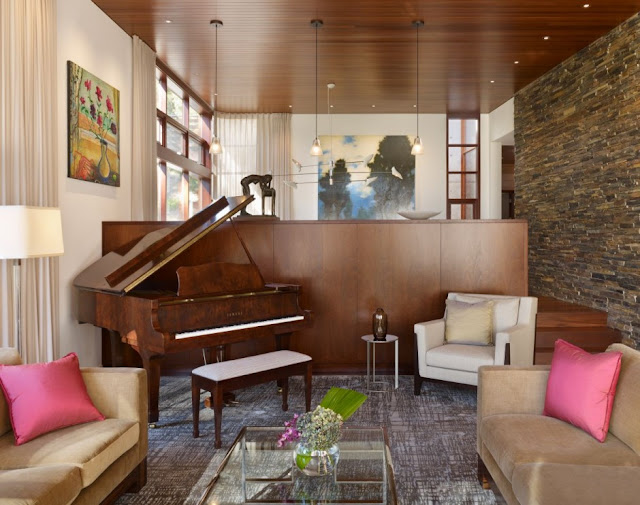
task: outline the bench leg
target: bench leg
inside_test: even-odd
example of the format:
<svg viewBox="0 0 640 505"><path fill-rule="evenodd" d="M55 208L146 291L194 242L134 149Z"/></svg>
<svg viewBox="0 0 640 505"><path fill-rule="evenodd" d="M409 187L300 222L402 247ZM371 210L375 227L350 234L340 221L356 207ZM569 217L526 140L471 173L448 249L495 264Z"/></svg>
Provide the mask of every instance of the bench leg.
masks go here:
<svg viewBox="0 0 640 505"><path fill-rule="evenodd" d="M288 377L285 377L282 381L282 410L287 412L288 408Z"/></svg>
<svg viewBox="0 0 640 505"><path fill-rule="evenodd" d="M192 376L192 383L191 387L192 391L192 410L193 432L193 437L198 439L199 435L199 422L200 400L200 389L198 381Z"/></svg>
<svg viewBox="0 0 640 505"><path fill-rule="evenodd" d="M216 384L212 393L214 405L215 425L215 448L220 448L222 444L221 443L221 422L222 418L223 398L223 392L222 387Z"/></svg>
<svg viewBox="0 0 640 505"><path fill-rule="evenodd" d="M305 380L304 378L305 386L305 402L306 412L309 412L311 409L311 404L312 382L312 363L308 362L306 367Z"/></svg>

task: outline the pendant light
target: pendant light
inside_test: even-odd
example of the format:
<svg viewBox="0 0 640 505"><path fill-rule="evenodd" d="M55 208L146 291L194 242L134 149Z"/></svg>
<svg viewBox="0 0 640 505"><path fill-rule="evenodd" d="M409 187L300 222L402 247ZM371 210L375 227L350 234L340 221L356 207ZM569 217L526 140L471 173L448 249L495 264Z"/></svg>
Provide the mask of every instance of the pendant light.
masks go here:
<svg viewBox="0 0 640 505"><path fill-rule="evenodd" d="M322 20L316 19L311 21L311 25L315 28L315 137L310 152L311 156L322 156L322 150L318 136L318 61L318 29L323 26Z"/></svg>
<svg viewBox="0 0 640 505"><path fill-rule="evenodd" d="M424 150L422 142L419 133L419 102L418 104L419 96L419 55L418 51L419 45L419 29L424 25L424 21L420 20L416 20L412 23L416 28L416 136L411 151L411 155L418 155L423 154Z"/></svg>
<svg viewBox="0 0 640 505"><path fill-rule="evenodd" d="M223 26L223 22L219 20L211 20L209 25L215 25L216 32L215 39L215 81L214 98L213 125L213 134L209 151L213 155L222 154L223 149L217 134L217 111L218 107L217 90L218 47L218 27Z"/></svg>

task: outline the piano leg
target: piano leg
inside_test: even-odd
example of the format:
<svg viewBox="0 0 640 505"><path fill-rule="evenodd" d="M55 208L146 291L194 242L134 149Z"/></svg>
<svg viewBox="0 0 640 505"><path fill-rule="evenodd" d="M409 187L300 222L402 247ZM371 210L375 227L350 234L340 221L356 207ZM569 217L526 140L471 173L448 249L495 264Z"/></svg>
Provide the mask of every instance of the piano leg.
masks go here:
<svg viewBox="0 0 640 505"><path fill-rule="evenodd" d="M160 355L153 355L144 351L140 352L144 368L147 372L148 388L148 421L151 425L159 420L159 398L160 376L160 368L164 356Z"/></svg>

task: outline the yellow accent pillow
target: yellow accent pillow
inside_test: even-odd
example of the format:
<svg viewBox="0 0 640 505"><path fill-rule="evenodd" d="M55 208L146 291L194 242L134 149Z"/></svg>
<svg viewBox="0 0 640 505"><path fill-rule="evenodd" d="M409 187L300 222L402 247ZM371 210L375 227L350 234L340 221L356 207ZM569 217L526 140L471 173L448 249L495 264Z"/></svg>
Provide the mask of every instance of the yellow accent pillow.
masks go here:
<svg viewBox="0 0 640 505"><path fill-rule="evenodd" d="M489 345L493 344L492 331L493 300L471 304L447 299L446 304L445 331L445 342L450 343L480 345Z"/></svg>

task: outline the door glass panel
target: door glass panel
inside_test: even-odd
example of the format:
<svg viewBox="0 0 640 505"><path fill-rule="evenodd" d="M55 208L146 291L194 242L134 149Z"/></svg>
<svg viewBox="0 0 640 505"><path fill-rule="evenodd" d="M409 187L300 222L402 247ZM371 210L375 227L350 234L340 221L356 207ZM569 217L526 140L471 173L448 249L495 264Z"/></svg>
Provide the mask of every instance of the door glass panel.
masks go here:
<svg viewBox="0 0 640 505"><path fill-rule="evenodd" d="M174 165L170 164L167 164L167 193L166 208L167 220L183 220L182 210L183 206L182 189L182 170Z"/></svg>
<svg viewBox="0 0 640 505"><path fill-rule="evenodd" d="M200 143L196 140L190 137L189 138L189 159L199 164L203 164L202 161L202 147Z"/></svg>
<svg viewBox="0 0 640 505"><path fill-rule="evenodd" d="M189 176L189 217L191 217L202 209L201 188L201 181L199 177L191 174Z"/></svg>
<svg viewBox="0 0 640 505"><path fill-rule="evenodd" d="M463 158L462 169L464 171L468 171L475 172L477 169L477 156L478 150L474 147L472 148L466 147L462 149L462 154Z"/></svg>
<svg viewBox="0 0 640 505"><path fill-rule="evenodd" d="M448 168L449 172L458 172L462 171L462 148L458 147L451 147L448 149L449 163Z"/></svg>
<svg viewBox="0 0 640 505"><path fill-rule="evenodd" d="M449 190L448 194L450 199L458 199L462 198L461 185L461 174L449 174Z"/></svg>
<svg viewBox="0 0 640 505"><path fill-rule="evenodd" d="M167 132L167 143L166 147L170 149L180 155L182 155L184 151L184 136L182 132L176 128L168 124L166 134Z"/></svg>
<svg viewBox="0 0 640 505"><path fill-rule="evenodd" d="M477 174L464 174L464 187L465 191L461 198L473 198L473 199L477 198Z"/></svg>

